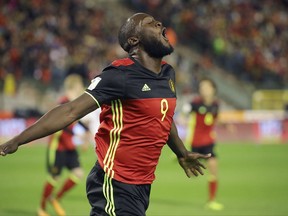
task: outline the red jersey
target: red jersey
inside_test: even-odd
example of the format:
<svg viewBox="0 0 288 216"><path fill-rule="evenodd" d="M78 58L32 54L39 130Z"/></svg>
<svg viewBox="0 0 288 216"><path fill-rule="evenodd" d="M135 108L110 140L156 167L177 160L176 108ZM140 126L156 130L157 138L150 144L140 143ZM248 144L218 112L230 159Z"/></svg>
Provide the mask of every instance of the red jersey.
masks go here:
<svg viewBox="0 0 288 216"><path fill-rule="evenodd" d="M215 121L217 117L219 108L217 101L213 101L212 105L208 106L204 104L202 99L200 98L196 98L196 99L192 101L191 106L192 107L189 120L189 125L187 133L187 142L194 147L199 147L204 146L215 143L215 133L214 129Z"/></svg>
<svg viewBox="0 0 288 216"><path fill-rule="evenodd" d="M96 151L99 163L108 176L124 183L135 184L151 184L155 178L154 174L160 155L162 147L166 144L170 131L176 104L176 97L174 84L175 80L175 72L171 66L163 62L160 73L156 74L145 68L132 57L115 61L109 66L103 70L103 73L94 79L86 91L102 109L100 116L100 126L96 135Z"/></svg>
<svg viewBox="0 0 288 216"><path fill-rule="evenodd" d="M53 148L54 150L63 151L68 150L72 150L76 149L76 147L73 141L73 131L74 123L73 123L62 130L57 132L50 136L49 143L49 148ZM69 102L69 100L65 97L64 97L60 99L60 104L63 104Z"/></svg>

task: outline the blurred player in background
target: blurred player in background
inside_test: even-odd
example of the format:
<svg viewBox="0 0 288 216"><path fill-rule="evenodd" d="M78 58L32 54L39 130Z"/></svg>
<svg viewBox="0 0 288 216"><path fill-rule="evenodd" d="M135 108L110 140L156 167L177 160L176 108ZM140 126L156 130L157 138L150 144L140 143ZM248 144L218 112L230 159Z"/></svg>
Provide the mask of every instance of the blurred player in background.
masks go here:
<svg viewBox="0 0 288 216"><path fill-rule="evenodd" d="M65 193L69 191L82 179L83 175L83 171L80 165L78 154L76 148L77 148L73 138L75 134L74 133L73 128L77 124L81 125L85 132L82 137L82 146L85 151L88 146L91 139L91 135L87 127L80 121L76 122L78 123L73 123L68 126L62 130L55 133L50 137L47 154L47 166L49 175L44 185L40 206L38 210L38 216L47 216L46 207L47 202L49 201L58 215L62 216L66 215L65 211L60 205L59 201ZM67 76L64 82L64 86L65 96L61 99L60 104L63 104L73 100L79 96L84 93L84 85L81 76L75 74ZM53 191L59 179L62 172L63 168L67 168L69 171L71 173L55 196L53 195Z"/></svg>
<svg viewBox="0 0 288 216"><path fill-rule="evenodd" d="M209 200L207 204L207 208L214 210L223 210L223 205L215 201L218 183L218 164L215 152L215 135L214 127L217 117L219 108L218 103L216 99L216 95L217 89L215 84L210 78L204 78L199 81L199 97L195 98L185 111L189 111L190 115L188 126L186 144L191 146L192 152L195 152L203 154L211 153L213 155L207 159L207 167L210 173L208 186L209 192Z"/></svg>

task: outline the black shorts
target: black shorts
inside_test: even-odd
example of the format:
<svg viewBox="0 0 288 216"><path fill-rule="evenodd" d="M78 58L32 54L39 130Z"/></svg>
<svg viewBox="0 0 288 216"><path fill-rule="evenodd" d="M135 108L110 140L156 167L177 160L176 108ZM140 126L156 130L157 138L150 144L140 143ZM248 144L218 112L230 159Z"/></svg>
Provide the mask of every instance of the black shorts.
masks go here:
<svg viewBox="0 0 288 216"><path fill-rule="evenodd" d="M150 184L136 185L123 183L115 180L108 177L100 166L98 162L97 162L91 171L87 178L86 189L87 195L91 208L90 216L144 216L149 204L149 201L151 185Z"/></svg>
<svg viewBox="0 0 288 216"><path fill-rule="evenodd" d="M47 169L49 173L53 176L57 176L61 174L63 168L67 168L67 169L71 170L75 168L80 167L79 157L77 151L75 150L57 151L59 150L54 151L48 148L47 157Z"/></svg>
<svg viewBox="0 0 288 216"><path fill-rule="evenodd" d="M206 145L202 147L192 147L191 151L194 152L202 154L207 154L211 153L211 157L216 157L215 148L214 149L215 145L213 142L212 144Z"/></svg>

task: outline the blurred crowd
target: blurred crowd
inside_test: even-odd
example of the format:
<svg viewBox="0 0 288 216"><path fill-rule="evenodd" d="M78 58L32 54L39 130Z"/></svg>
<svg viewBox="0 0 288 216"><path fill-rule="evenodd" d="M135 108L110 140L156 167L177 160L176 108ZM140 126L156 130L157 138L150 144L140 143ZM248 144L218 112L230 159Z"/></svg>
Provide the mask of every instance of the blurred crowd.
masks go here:
<svg viewBox="0 0 288 216"><path fill-rule="evenodd" d="M288 33L288 16L286 12L288 8L288 0L266 0L260 1L252 0L158 0L32 0L1 0L0 5L0 90L7 95L14 95L12 99L0 97L0 104L3 109L10 109L15 103L21 101L26 106L39 106L39 100L55 101L55 96L61 89L61 85L64 79L68 74L77 73L81 75L87 83L100 72L110 62L125 55L118 43L117 37L118 29L125 19L133 13L139 11L147 12L163 22L168 28L167 34L174 46L178 46L174 53L168 60L177 70L177 87L181 90L180 94L194 94L197 90L197 82L202 72L212 70L211 65L217 64L226 70L229 74L252 83L260 88L280 88L288 83L287 49ZM186 51L179 50L180 44L197 51L200 55L201 59L196 60ZM37 91L43 89L46 93L48 88L47 98ZM34 101L25 99L28 94L33 96ZM43 107L49 106L45 103Z"/></svg>
<svg viewBox="0 0 288 216"><path fill-rule="evenodd" d="M1 109L9 110L16 106L31 107L43 106L47 109L53 105L53 102L61 90L61 85L65 77L72 73L79 73L87 82L101 72L102 69L113 60L127 55L118 44L118 29L127 17L135 12L130 11L124 6L122 1L80 0L33 0L29 1L21 0L5 0L0 2L0 88L4 95L10 95L10 98L0 94L0 101ZM169 60L170 63L179 68L179 83L185 89L187 85L188 91L195 85L191 85L191 79L186 77L187 73L191 68L190 59L184 59L179 53L175 52ZM173 30L169 31L171 41L175 44L177 39ZM52 105L47 105L48 101L50 101ZM174 42L171 38L174 34Z"/></svg>
<svg viewBox="0 0 288 216"><path fill-rule="evenodd" d="M38 81L44 87L50 85L56 89L59 88L65 76L71 73L79 73L87 80L99 73L103 65L115 58L120 49L115 49L115 44L117 44L117 33L119 25L123 20L113 11L105 9L105 4L96 4L95 1L79 0L33 0L29 1L23 0L4 0L0 2L0 78L3 89L4 82L8 83L7 87L7 91L13 91L11 85L13 82L10 75L13 75L16 83L21 80L28 78L32 78Z"/></svg>
<svg viewBox="0 0 288 216"><path fill-rule="evenodd" d="M161 20L163 20L165 25L171 26L176 32L181 42L192 46L200 52L203 57L217 64L233 75L239 78L252 83L260 88L281 88L288 83L288 9L288 0L199 0L175 0L171 1L159 0L130 0L125 1L136 10L143 10L147 11Z"/></svg>

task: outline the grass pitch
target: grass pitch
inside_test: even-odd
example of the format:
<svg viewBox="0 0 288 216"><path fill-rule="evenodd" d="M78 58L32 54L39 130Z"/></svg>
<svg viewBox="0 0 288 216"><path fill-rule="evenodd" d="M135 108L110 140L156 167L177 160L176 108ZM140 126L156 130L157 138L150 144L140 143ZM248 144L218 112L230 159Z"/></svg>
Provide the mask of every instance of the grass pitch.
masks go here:
<svg viewBox="0 0 288 216"><path fill-rule="evenodd" d="M219 156L219 182L218 201L224 204L225 208L223 211L217 212L205 209L204 206L207 199L207 176L188 179L176 161L168 147L164 147L162 155L156 173L157 178L152 187L151 199L149 208L147 212L147 216L190 216L207 215L262 216L281 216L288 215L288 173L287 169L288 161L288 145L260 145L245 143L246 144L235 143L233 144L219 144L216 150ZM45 153L46 149L44 145L37 145L36 144L21 147L16 154L0 158L0 216L25 216L36 215L36 211L39 205L43 184L47 175L45 169ZM68 216L89 215L90 208L85 193L85 182L84 178L82 182L63 198L62 203L67 212ZM81 152L81 161L87 175L95 160L95 155L92 148L87 152ZM48 211L51 215L55 215L52 208L48 204Z"/></svg>

